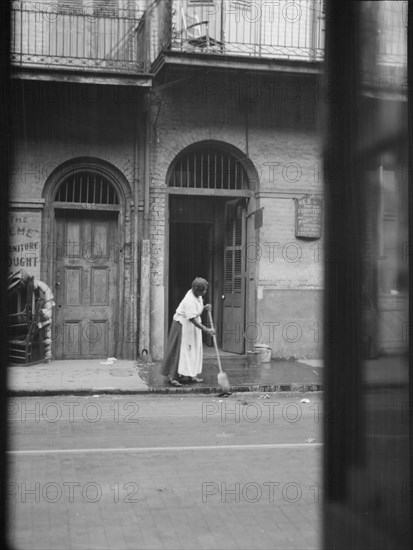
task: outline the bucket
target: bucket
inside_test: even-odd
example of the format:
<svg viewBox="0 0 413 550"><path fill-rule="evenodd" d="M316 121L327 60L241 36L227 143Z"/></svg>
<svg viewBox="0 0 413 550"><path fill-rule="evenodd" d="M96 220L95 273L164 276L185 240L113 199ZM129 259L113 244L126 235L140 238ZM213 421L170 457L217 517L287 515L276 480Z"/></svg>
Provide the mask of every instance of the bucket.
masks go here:
<svg viewBox="0 0 413 550"><path fill-rule="evenodd" d="M260 355L260 362L263 363L267 363L271 362L271 348L269 345L265 344L256 344L254 347L254 352L258 352Z"/></svg>
<svg viewBox="0 0 413 550"><path fill-rule="evenodd" d="M261 364L261 353L258 351L247 351L247 355L248 365L250 367L259 367Z"/></svg>

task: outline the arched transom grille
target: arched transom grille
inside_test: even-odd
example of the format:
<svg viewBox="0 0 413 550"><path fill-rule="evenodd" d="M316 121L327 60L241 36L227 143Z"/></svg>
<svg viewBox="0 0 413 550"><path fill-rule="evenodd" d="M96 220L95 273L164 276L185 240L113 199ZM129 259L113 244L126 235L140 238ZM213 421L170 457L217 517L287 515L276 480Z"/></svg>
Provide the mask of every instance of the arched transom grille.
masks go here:
<svg viewBox="0 0 413 550"><path fill-rule="evenodd" d="M56 193L55 202L83 203L87 203L105 205L119 205L119 199L116 191L111 182L102 175L92 171L81 171L69 175L64 180L59 187Z"/></svg>
<svg viewBox="0 0 413 550"><path fill-rule="evenodd" d="M245 170L241 163L232 156L218 149L210 148L193 151L186 154L177 160L174 165L168 183L169 187L180 188L188 188L238 190L247 188L247 184L248 178Z"/></svg>

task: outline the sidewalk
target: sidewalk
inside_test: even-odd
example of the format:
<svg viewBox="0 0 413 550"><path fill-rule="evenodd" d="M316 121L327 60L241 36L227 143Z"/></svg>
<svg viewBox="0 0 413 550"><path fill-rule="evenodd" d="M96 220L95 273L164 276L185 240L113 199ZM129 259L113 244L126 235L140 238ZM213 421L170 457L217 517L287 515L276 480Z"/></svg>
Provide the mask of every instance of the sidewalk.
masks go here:
<svg viewBox="0 0 413 550"><path fill-rule="evenodd" d="M17 396L56 395L71 395L161 393L219 393L220 389L217 383L218 369L216 359L205 357L202 375L204 382L187 384L178 388L170 386L166 380L160 373L161 363L147 363L140 361L118 360L62 360L28 366L9 366L8 371L8 383L9 395ZM283 391L322 391L322 360L310 360L306 363L301 361L275 360L257 367L249 366L246 357L222 357L222 367L227 374L232 391L260 391L264 392Z"/></svg>

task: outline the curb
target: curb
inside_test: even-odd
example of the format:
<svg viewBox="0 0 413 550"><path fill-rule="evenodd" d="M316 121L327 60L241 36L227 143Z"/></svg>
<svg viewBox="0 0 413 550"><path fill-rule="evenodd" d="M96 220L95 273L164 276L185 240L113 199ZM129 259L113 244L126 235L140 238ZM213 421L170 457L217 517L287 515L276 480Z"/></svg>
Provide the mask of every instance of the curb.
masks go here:
<svg viewBox="0 0 413 550"><path fill-rule="evenodd" d="M172 394L215 394L222 393L221 389L217 387L182 387L178 388L172 387L153 387L141 390L124 390L109 388L97 389L86 389L78 390L74 389L40 390L7 390L7 397L35 397L48 396L71 395L85 396L102 395L150 395L157 394L161 395ZM231 393L254 392L270 393L291 392L323 392L323 385L319 384L294 384L264 385L251 385L231 386Z"/></svg>

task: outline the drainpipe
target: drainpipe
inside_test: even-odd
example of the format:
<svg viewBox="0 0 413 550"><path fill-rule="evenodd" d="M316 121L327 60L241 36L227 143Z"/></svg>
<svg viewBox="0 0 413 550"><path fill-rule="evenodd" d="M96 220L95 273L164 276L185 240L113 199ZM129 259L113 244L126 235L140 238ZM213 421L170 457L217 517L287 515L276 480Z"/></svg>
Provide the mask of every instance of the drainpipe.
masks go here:
<svg viewBox="0 0 413 550"><path fill-rule="evenodd" d="M220 17L221 15L221 22L220 20L221 26L221 32L220 39L222 46L221 45L222 51L223 54L225 50L225 33L224 26L226 18L226 14L224 14L224 8L225 10L224 4L224 0L221 0L221 12Z"/></svg>
<svg viewBox="0 0 413 550"><path fill-rule="evenodd" d="M132 243L131 250L131 254L133 254L133 276L130 285L132 297L132 318L133 334L138 336L137 341L130 345L128 350L132 355L135 360L139 353L139 338L138 331L140 319L139 318L139 302L138 298L140 293L139 282L139 220L138 218L140 209L139 204L139 152L140 148L139 137L139 130L141 115L138 110L136 114L136 121L134 127L134 173L133 180L134 184L133 191L133 208L131 208L131 239ZM139 95L137 99L139 104Z"/></svg>
<svg viewBox="0 0 413 550"><path fill-rule="evenodd" d="M150 145L151 141L150 122L150 91L148 91L145 97L145 121L144 144L144 212L143 237L141 243L141 261L140 284L140 320L139 355L146 361L151 361L150 352L150 300L151 296L150 289L150 252L149 227L150 222L149 203L150 179Z"/></svg>
<svg viewBox="0 0 413 550"><path fill-rule="evenodd" d="M146 115L145 120L145 149L144 192L144 240L149 240L149 228L150 218L149 207L150 185L150 145L151 141L150 122L150 90L145 97L145 111Z"/></svg>

